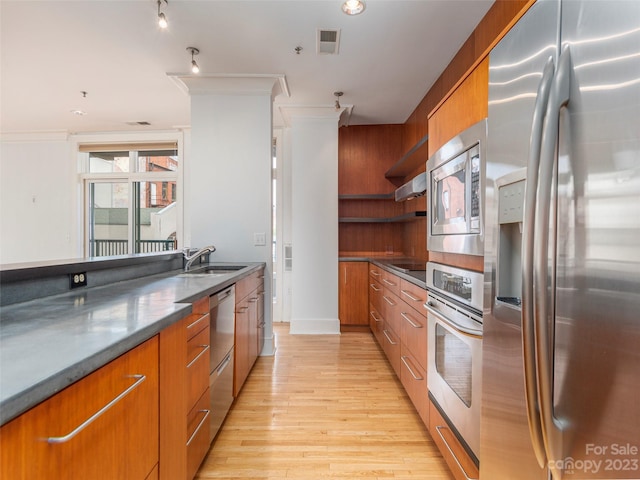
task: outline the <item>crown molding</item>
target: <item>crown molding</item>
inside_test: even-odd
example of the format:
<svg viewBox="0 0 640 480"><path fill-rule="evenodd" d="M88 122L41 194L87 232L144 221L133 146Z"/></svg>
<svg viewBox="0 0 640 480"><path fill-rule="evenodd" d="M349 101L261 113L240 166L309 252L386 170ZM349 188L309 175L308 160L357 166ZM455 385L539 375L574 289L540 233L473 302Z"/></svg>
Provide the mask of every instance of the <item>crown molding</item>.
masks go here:
<svg viewBox="0 0 640 480"><path fill-rule="evenodd" d="M231 95L270 95L273 99L280 94L290 98L290 93L285 74L193 74L167 73L168 77L187 95L224 94Z"/></svg>

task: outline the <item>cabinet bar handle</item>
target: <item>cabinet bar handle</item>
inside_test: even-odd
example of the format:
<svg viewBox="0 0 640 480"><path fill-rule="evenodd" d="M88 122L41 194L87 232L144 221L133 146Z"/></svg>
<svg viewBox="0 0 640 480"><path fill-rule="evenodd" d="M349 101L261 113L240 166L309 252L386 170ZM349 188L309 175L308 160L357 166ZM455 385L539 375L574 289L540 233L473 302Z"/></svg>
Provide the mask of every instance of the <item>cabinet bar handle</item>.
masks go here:
<svg viewBox="0 0 640 480"><path fill-rule="evenodd" d="M401 315L413 328L423 328L423 326L412 321L412 320L405 312L401 312L400 316Z"/></svg>
<svg viewBox="0 0 640 480"><path fill-rule="evenodd" d="M394 306L397 304L388 298L389 297L383 296L383 298L389 305Z"/></svg>
<svg viewBox="0 0 640 480"><path fill-rule="evenodd" d="M409 299L413 301L420 302L421 300L413 296L408 292L405 290L401 290L401 293L408 297Z"/></svg>
<svg viewBox="0 0 640 480"><path fill-rule="evenodd" d="M387 339L391 345L396 345L397 343L393 341L390 337L387 332L387 330L383 330L383 333L384 335Z"/></svg>
<svg viewBox="0 0 640 480"><path fill-rule="evenodd" d="M188 363L187 368L191 367L196 361L210 349L210 346L208 345L198 345L198 347L202 348L202 350L192 361Z"/></svg>
<svg viewBox="0 0 640 480"><path fill-rule="evenodd" d="M438 433L445 445L447 449L455 461L460 470L464 476L466 480L478 480L477 478L473 478L468 475L445 438L441 432L441 429L448 429L448 427L442 426L436 426L437 433Z"/></svg>
<svg viewBox="0 0 640 480"><path fill-rule="evenodd" d="M375 321L377 322L381 322L382 320L377 317L373 311L371 311L370 314Z"/></svg>
<svg viewBox="0 0 640 480"><path fill-rule="evenodd" d="M186 445L188 447L198 433L201 428L210 414L210 410L206 409L202 410L199 410L200 413L204 413L205 414L201 420L191 436L187 442Z"/></svg>
<svg viewBox="0 0 640 480"><path fill-rule="evenodd" d="M192 328L198 324L203 321L208 314L205 314L201 316L196 320L187 326L187 330L188 330Z"/></svg>
<svg viewBox="0 0 640 480"><path fill-rule="evenodd" d="M371 285L370 283L370 286L373 290L377 292L381 290L382 289L380 289L375 286L376 285L372 283Z"/></svg>
<svg viewBox="0 0 640 480"><path fill-rule="evenodd" d="M401 356L401 359L406 368L407 368L412 376L415 380L419 381L423 380L423 377L419 376L416 375L413 370L409 364L407 360L408 356Z"/></svg>
<svg viewBox="0 0 640 480"><path fill-rule="evenodd" d="M242 313L246 312L249 308L250 307L242 307L235 313Z"/></svg>
<svg viewBox="0 0 640 480"><path fill-rule="evenodd" d="M257 302L258 298L259 297L253 297L248 300L248 301L252 303L253 303Z"/></svg>
<svg viewBox="0 0 640 480"><path fill-rule="evenodd" d="M114 406L117 403L133 390L139 386L146 378L146 376L141 374L136 374L134 375L127 375L126 378L133 378L137 379L134 383L98 411L86 420L72 431L66 435L57 437L49 437L45 440L50 444L57 444L64 443L72 439L93 422Z"/></svg>
<svg viewBox="0 0 640 480"><path fill-rule="evenodd" d="M378 277L376 276L380 276L380 273L374 270L371 270L370 272L372 275Z"/></svg>
<svg viewBox="0 0 640 480"><path fill-rule="evenodd" d="M384 278L383 277L382 282L383 282L387 284L388 285L392 286L396 286L397 284L388 280Z"/></svg>

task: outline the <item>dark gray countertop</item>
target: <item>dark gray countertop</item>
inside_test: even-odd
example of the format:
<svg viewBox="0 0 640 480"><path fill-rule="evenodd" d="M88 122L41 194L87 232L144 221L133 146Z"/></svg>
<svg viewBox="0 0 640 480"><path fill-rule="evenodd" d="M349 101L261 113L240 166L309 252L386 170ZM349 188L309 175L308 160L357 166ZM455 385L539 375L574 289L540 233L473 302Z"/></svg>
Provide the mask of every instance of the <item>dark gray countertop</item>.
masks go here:
<svg viewBox="0 0 640 480"><path fill-rule="evenodd" d="M426 262L418 262L411 258L407 257L340 257L338 261L365 261L373 263L387 271L396 275L416 285L426 289ZM406 264L416 264L416 268L422 269L411 270L398 267Z"/></svg>
<svg viewBox="0 0 640 480"><path fill-rule="evenodd" d="M214 293L236 282L265 264L242 262L246 267L233 273L218 276L204 275L180 275L181 271L177 270L93 288L75 290L67 293L15 304L0 309L0 424L3 424L158 333L164 328L191 313L191 301Z"/></svg>

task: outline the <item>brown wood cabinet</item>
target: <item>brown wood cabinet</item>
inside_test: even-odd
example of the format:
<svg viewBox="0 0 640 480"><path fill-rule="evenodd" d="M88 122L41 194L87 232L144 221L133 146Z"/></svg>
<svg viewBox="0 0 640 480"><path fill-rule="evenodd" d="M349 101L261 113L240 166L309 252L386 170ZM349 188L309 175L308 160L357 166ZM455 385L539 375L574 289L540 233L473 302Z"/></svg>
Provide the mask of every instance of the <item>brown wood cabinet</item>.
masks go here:
<svg viewBox="0 0 640 480"><path fill-rule="evenodd" d="M426 290L370 263L369 303L370 307L370 328L384 351L389 362L400 379L416 410L427 427L429 420L427 377L427 318L422 306L426 298Z"/></svg>
<svg viewBox="0 0 640 480"><path fill-rule="evenodd" d="M477 467L466 452L463 446L458 439L453 431L433 403L429 399L429 431L456 480L470 480L479 478L479 472Z"/></svg>
<svg viewBox="0 0 640 480"><path fill-rule="evenodd" d="M365 326L369 324L368 311L368 292L367 288L369 276L368 262L350 261L341 261L339 264L339 316L341 328L348 326Z"/></svg>
<svg viewBox="0 0 640 480"><path fill-rule="evenodd" d="M158 337L156 336L61 391L3 426L0 433L2 439L0 477L7 480L70 479L147 479L158 463L158 400Z"/></svg>
<svg viewBox="0 0 640 480"><path fill-rule="evenodd" d="M427 317L423 306L427 296L426 290L401 278L400 283L401 304L400 308L401 326L401 358L402 364L401 381L421 418L427 427L429 420L427 374Z"/></svg>
<svg viewBox="0 0 640 480"><path fill-rule="evenodd" d="M236 283L235 336L234 363L234 396L238 395L256 360L262 348L262 340L264 336L264 322L264 269L260 269Z"/></svg>
<svg viewBox="0 0 640 480"><path fill-rule="evenodd" d="M380 345L383 345L383 341L384 319L381 312L383 311L382 304L383 288L380 283L381 275L381 270L372 264L369 264L369 285L368 289L369 293L368 297L369 303L369 322L370 328L374 335Z"/></svg>
<svg viewBox="0 0 640 480"><path fill-rule="evenodd" d="M210 413L209 402L209 364L210 334L209 297L206 296L193 303L191 314L160 332L160 459L159 478L163 480L192 479L209 449L209 423L207 419Z"/></svg>

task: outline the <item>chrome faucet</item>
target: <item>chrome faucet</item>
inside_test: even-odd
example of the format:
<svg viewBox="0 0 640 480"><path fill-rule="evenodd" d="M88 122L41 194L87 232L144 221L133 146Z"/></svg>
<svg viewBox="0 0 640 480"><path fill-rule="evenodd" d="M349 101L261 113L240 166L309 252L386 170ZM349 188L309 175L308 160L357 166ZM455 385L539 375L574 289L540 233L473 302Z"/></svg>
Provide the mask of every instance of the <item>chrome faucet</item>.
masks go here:
<svg viewBox="0 0 640 480"><path fill-rule="evenodd" d="M192 249L190 248L183 248L183 255L186 262L184 269L185 272L189 271L192 264L202 255L215 252L216 247L212 245L204 247L198 249L193 255L189 255Z"/></svg>

